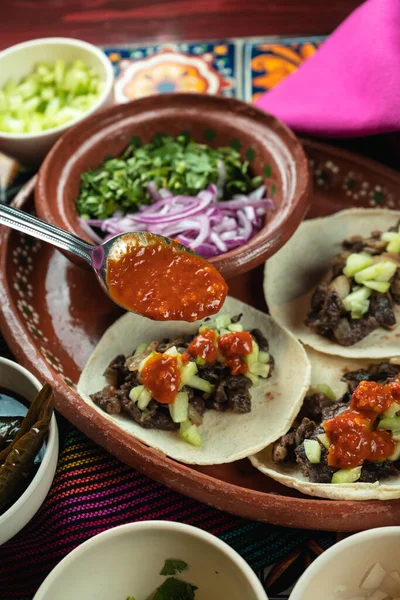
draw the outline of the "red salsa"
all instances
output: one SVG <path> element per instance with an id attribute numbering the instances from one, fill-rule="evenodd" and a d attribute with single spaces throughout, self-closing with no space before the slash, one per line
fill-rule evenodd
<path id="1" fill-rule="evenodd" d="M 217 333 L 213 330 L 207 329 L 195 337 L 188 347 L 189 354 L 194 357 L 199 357 L 204 360 L 206 364 L 212 364 L 216 361 L 218 356 L 217 339 Z"/>
<path id="2" fill-rule="evenodd" d="M 146 362 L 141 372 L 141 376 L 144 386 L 150 390 L 153 398 L 163 404 L 169 404 L 173 403 L 181 382 L 181 378 L 178 363 L 178 358 L 166 354 L 154 353 Z"/>
<path id="3" fill-rule="evenodd" d="M 243 358 L 252 352 L 252 335 L 248 332 L 236 332 L 223 335 L 218 338 L 215 331 L 207 329 L 196 337 L 188 347 L 188 351 L 191 356 L 202 358 L 207 364 L 211 364 L 217 360 L 223 360 L 224 364 L 230 367 L 232 375 L 245 374 L 248 370 L 248 366 Z"/>
<path id="4" fill-rule="evenodd" d="M 218 345 L 221 353 L 224 358 L 224 363 L 230 367 L 231 373 L 232 375 L 243 374 L 248 371 L 248 367 L 244 357 L 250 354 L 252 350 L 252 335 L 248 332 L 237 332 L 225 334 L 218 339 Z"/>
<path id="5" fill-rule="evenodd" d="M 328 465 L 342 469 L 351 468 L 362 465 L 364 461 L 381 461 L 390 457 L 394 452 L 396 445 L 389 431 L 373 429 L 378 416 L 388 410 L 393 403 L 399 398 L 400 382 L 383 385 L 367 381 L 362 381 L 355 390 L 352 396 L 350 407 L 335 417 L 323 422 L 324 429 L 331 443 L 328 456 Z"/>
<path id="6" fill-rule="evenodd" d="M 147 245 L 138 245 L 135 238 L 130 234 L 125 234 L 108 258 L 106 279 L 109 293 L 112 299 L 129 310 L 158 321 L 175 320 L 194 321 L 216 313 L 222 306 L 227 294 L 228 286 L 218 271 L 204 259 L 194 254 L 182 251 L 182 247 L 175 241 L 164 242 L 151 234 L 141 234 L 147 237 Z"/>

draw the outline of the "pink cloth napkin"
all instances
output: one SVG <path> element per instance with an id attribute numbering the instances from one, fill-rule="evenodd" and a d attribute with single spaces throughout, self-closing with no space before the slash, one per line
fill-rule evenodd
<path id="1" fill-rule="evenodd" d="M 298 71 L 288 77 L 256 102 L 256 106 L 276 116 L 295 130 L 305 133 L 328 136 L 359 136 L 400 130 L 400 0 L 367 0 L 342 23 L 312 57 L 308 59 Z"/>

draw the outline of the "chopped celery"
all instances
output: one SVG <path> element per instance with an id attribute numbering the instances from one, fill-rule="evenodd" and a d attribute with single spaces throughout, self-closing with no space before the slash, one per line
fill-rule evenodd
<path id="1" fill-rule="evenodd" d="M 389 260 L 387 261 L 378 262 L 360 271 L 355 274 L 354 278 L 357 283 L 362 284 L 366 281 L 388 282 L 392 278 L 396 271 L 397 267 L 396 262 Z"/>
<path id="2" fill-rule="evenodd" d="M 367 312 L 369 308 L 369 301 L 368 299 L 372 292 L 372 290 L 365 287 L 361 287 L 354 291 L 347 296 L 343 299 L 343 303 L 345 310 L 351 313 L 351 318 L 356 319 L 361 318 L 361 316 Z"/>
<path id="3" fill-rule="evenodd" d="M 263 351 L 259 351 L 258 358 L 258 362 L 262 363 L 263 364 L 268 363 L 270 359 L 270 354 L 267 352 Z"/>
<path id="4" fill-rule="evenodd" d="M 142 343 L 138 345 L 134 353 L 134 356 L 136 356 L 144 352 L 148 346 L 148 344 L 146 343 Z"/>
<path id="5" fill-rule="evenodd" d="M 228 326 L 228 330 L 231 332 L 242 332 L 243 330 L 243 326 L 239 323 L 234 323 Z"/>
<path id="6" fill-rule="evenodd" d="M 256 341 L 253 338 L 252 343 L 252 349 L 251 353 L 244 357 L 244 359 L 250 369 L 251 365 L 256 363 L 257 362 L 258 362 L 259 351 L 259 347 Z"/>
<path id="7" fill-rule="evenodd" d="M 143 388 L 140 394 L 137 405 L 140 410 L 144 410 L 148 405 L 150 402 L 152 398 L 151 392 L 146 388 L 143 385 Z"/>
<path id="8" fill-rule="evenodd" d="M 321 462 L 321 447 L 318 441 L 310 439 L 305 439 L 303 443 L 306 456 L 310 463 L 317 464 Z"/>
<path id="9" fill-rule="evenodd" d="M 336 397 L 333 391 L 328 384 L 317 384 L 311 388 L 309 393 L 319 393 L 323 394 L 327 397 L 333 401 L 336 401 Z"/>
<path id="10" fill-rule="evenodd" d="M 263 378 L 267 378 L 269 374 L 270 370 L 270 366 L 268 364 L 264 364 L 257 362 L 249 366 L 249 371 L 254 375 L 259 376 Z"/>
<path id="11" fill-rule="evenodd" d="M 349 255 L 346 260 L 346 264 L 343 270 L 344 275 L 351 278 L 359 271 L 364 269 L 372 264 L 373 260 L 370 254 L 363 252 L 359 253 L 354 253 Z"/>
<path id="12" fill-rule="evenodd" d="M 219 330 L 224 329 L 228 329 L 231 324 L 231 319 L 230 315 L 226 314 L 222 315 L 217 316 L 215 320 L 217 329 Z"/>
<path id="13" fill-rule="evenodd" d="M 395 416 L 398 411 L 400 411 L 400 404 L 399 404 L 395 402 L 383 413 L 383 417 L 386 418 L 390 418 Z"/>
<path id="14" fill-rule="evenodd" d="M 187 385 L 193 388 L 207 393 L 211 393 L 213 391 L 214 387 L 213 385 L 206 380 L 201 378 L 196 375 L 193 375 L 187 380 L 186 385 Z M 193 363 L 188 363 L 191 364 Z"/>
<path id="15" fill-rule="evenodd" d="M 185 421 L 180 424 L 180 435 L 185 441 L 194 446 L 199 447 L 202 445 L 202 440 L 197 426 L 193 424 L 189 421 Z"/>
<path id="16" fill-rule="evenodd" d="M 323 434 L 316 435 L 318 439 L 325 448 L 329 450 L 331 443 L 328 437 L 324 432 Z"/>
<path id="17" fill-rule="evenodd" d="M 390 288 L 390 282 L 367 281 L 366 281 L 363 284 L 363 285 L 373 290 L 377 291 L 381 293 L 387 293 Z"/>
<path id="18" fill-rule="evenodd" d="M 399 232 L 385 232 L 381 237 L 382 241 L 388 242 L 388 244 L 386 248 L 387 252 L 392 254 L 396 254 L 400 253 L 400 229 L 399 227 Z"/>
<path id="19" fill-rule="evenodd" d="M 32 133 L 53 128 L 83 116 L 97 100 L 102 89 L 102 84 L 97 74 L 80 59 L 69 64 L 62 60 L 58 60 L 53 63 L 38 63 L 31 73 L 18 81 L 8 80 L 0 91 L 0 131 L 11 133 Z"/>
<path id="20" fill-rule="evenodd" d="M 378 425 L 378 429 L 382 429 L 392 431 L 400 432 L 400 417 L 394 417 L 385 417 L 379 421 Z"/>
<path id="21" fill-rule="evenodd" d="M 181 386 L 182 387 L 189 384 L 189 382 L 193 376 L 195 376 L 198 371 L 197 367 L 196 362 L 191 361 L 181 367 L 180 366 Z"/>
<path id="22" fill-rule="evenodd" d="M 362 467 L 361 466 L 348 469 L 341 469 L 335 472 L 332 477 L 331 483 L 335 484 L 354 483 L 359 479 L 361 475 L 361 471 Z"/>
<path id="23" fill-rule="evenodd" d="M 187 392 L 178 392 L 173 403 L 169 404 L 169 409 L 171 417 L 174 423 L 181 423 L 187 421 L 188 417 L 188 401 L 189 397 Z"/>

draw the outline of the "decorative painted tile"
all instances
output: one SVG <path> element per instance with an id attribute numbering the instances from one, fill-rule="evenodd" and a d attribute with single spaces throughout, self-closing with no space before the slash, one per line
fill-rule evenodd
<path id="1" fill-rule="evenodd" d="M 238 72 L 237 47 L 235 43 L 220 41 L 222 42 L 163 44 L 157 45 L 105 50 L 114 66 L 116 76 L 115 97 L 117 102 L 124 102 L 154 94 L 173 92 L 192 92 L 212 94 L 221 94 L 227 96 L 236 96 L 240 91 L 241 78 Z"/>
<path id="2" fill-rule="evenodd" d="M 308 38 L 291 38 L 273 41 L 265 41 L 259 40 L 245 43 L 243 55 L 244 90 L 244 100 L 254 102 L 260 96 L 271 89 L 286 77 L 297 70 L 305 60 L 312 56 L 326 37 L 310 37 Z"/>

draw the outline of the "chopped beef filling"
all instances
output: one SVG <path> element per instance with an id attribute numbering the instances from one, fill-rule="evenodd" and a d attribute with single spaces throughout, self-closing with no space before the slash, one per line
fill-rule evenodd
<path id="1" fill-rule="evenodd" d="M 389 291 L 385 293 L 373 292 L 369 299 L 369 309 L 361 318 L 353 319 L 343 306 L 342 300 L 351 291 L 339 287 L 337 278 L 341 276 L 345 265 L 347 256 L 351 253 L 367 252 L 373 256 L 386 254 L 386 243 L 380 240 L 381 232 L 377 231 L 371 234 L 370 238 L 364 238 L 356 236 L 344 241 L 342 245 L 344 252 L 333 259 L 330 270 L 319 285 L 315 289 L 311 298 L 311 307 L 306 319 L 306 324 L 314 331 L 319 334 L 335 341 L 344 346 L 350 346 L 360 341 L 376 329 L 380 327 L 390 329 L 396 325 L 395 305 L 400 305 L 400 265 L 397 269 L 392 279 Z M 397 231 L 400 224 L 400 220 L 394 227 L 388 231 Z"/>
<path id="2" fill-rule="evenodd" d="M 154 350 L 163 353 L 174 345 L 179 352 L 184 352 L 193 338 L 193 334 L 173 339 L 164 339 L 160 342 L 151 342 L 143 352 L 127 358 L 121 354 L 114 358 L 106 369 L 104 375 L 108 385 L 102 390 L 91 395 L 93 402 L 110 415 L 124 414 L 129 416 L 143 427 L 165 430 L 172 430 L 179 429 L 179 424 L 173 422 L 170 414 L 168 405 L 160 403 L 152 399 L 144 410 L 139 409 L 136 403 L 129 398 L 129 394 L 133 387 L 141 385 L 140 375 L 138 369 L 142 360 Z M 208 381 L 215 386 L 212 392 L 208 394 L 194 389 L 186 385 L 181 389 L 189 394 L 189 405 L 188 414 L 191 421 L 196 424 L 201 424 L 205 410 L 230 411 L 241 414 L 251 412 L 251 399 L 250 390 L 252 383 L 245 375 L 231 375 L 230 369 L 221 363 L 217 362 L 211 365 L 198 366 L 198 376 Z M 268 352 L 268 342 L 261 332 L 255 329 L 250 332 L 262 352 Z M 273 359 L 270 355 L 269 365 L 271 374 L 273 369 Z M 241 315 L 232 318 L 232 322 L 238 322 Z"/>
<path id="3" fill-rule="evenodd" d="M 321 445 L 321 462 L 313 465 L 306 456 L 303 443 L 305 439 L 316 439 L 319 434 L 323 433 L 322 422 L 335 416 L 348 408 L 352 393 L 361 381 L 366 380 L 384 384 L 394 380 L 400 375 L 400 365 L 383 362 L 379 364 L 372 364 L 367 368 L 345 373 L 342 379 L 347 385 L 348 389 L 338 401 L 334 402 L 322 393 L 312 393 L 305 398 L 302 408 L 292 428 L 273 444 L 272 455 L 274 462 L 282 464 L 298 463 L 304 476 L 314 483 L 330 483 L 336 469 L 329 466 L 327 462 L 328 450 Z M 394 475 L 400 474 L 400 460 L 396 461 L 386 460 L 380 463 L 364 462 L 359 481 L 373 483 Z"/>

